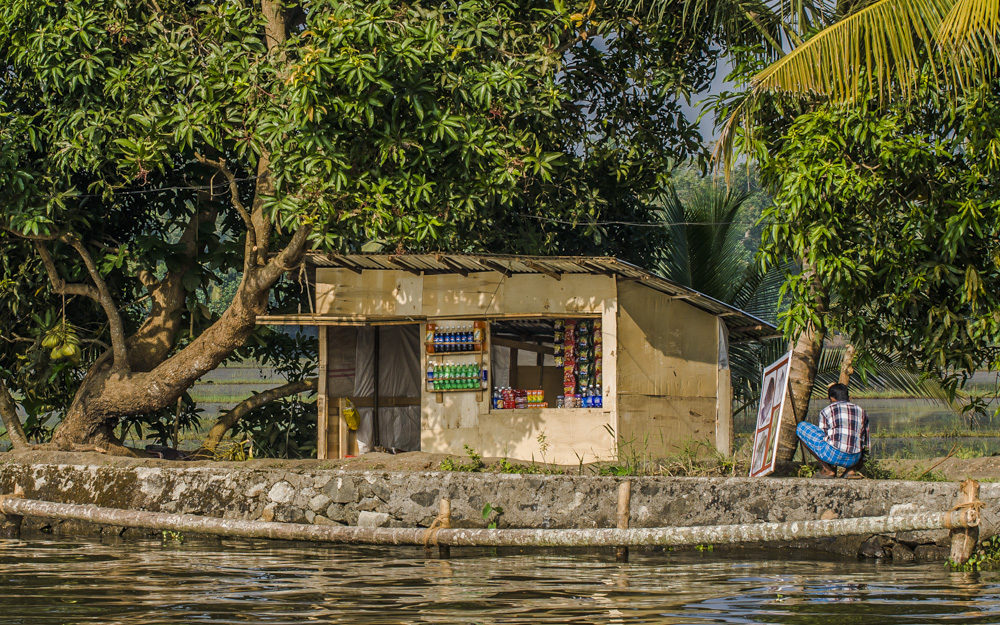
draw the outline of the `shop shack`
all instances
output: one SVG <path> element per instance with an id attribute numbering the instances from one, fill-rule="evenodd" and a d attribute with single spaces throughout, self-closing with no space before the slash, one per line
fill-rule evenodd
<path id="1" fill-rule="evenodd" d="M 570 464 L 616 459 L 625 446 L 652 457 L 669 455 L 690 442 L 705 442 L 726 455 L 732 452 L 733 428 L 728 350 L 730 342 L 756 340 L 775 334 L 772 326 L 746 313 L 623 261 L 607 257 L 544 257 L 440 254 L 308 256 L 314 309 L 305 314 L 262 317 L 260 323 L 317 326 L 319 338 L 318 458 L 339 458 L 377 449 L 465 454 L 465 445 L 485 457 Z M 354 419 L 353 410 L 360 418 L 356 432 L 347 425 Z"/>

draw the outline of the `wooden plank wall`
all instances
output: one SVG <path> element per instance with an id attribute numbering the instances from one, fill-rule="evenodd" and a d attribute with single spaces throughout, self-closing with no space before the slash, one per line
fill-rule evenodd
<path id="1" fill-rule="evenodd" d="M 734 428 L 732 406 L 732 392 L 731 371 L 729 367 L 723 369 L 720 361 L 718 372 L 717 409 L 716 426 L 716 449 L 721 453 L 727 456 L 732 456 L 734 452 Z M 728 352 L 728 330 L 722 318 L 717 318 L 720 335 L 720 341 Z"/>
<path id="2" fill-rule="evenodd" d="M 330 457 L 329 443 L 330 425 L 328 404 L 327 375 L 328 347 L 327 326 L 318 326 L 318 346 L 319 352 L 318 375 L 317 410 L 317 459 L 324 460 Z"/>
<path id="3" fill-rule="evenodd" d="M 317 314 L 348 316 L 375 316 L 470 317 L 496 315 L 547 314 L 571 316 L 575 313 L 601 313 L 605 302 L 614 297 L 615 283 L 611 277 L 590 275 L 563 275 L 559 281 L 544 275 L 517 275 L 506 277 L 496 272 L 471 273 L 466 277 L 457 274 L 420 276 L 404 271 L 364 271 L 360 274 L 343 269 L 319 268 L 317 272 Z"/>
<path id="4" fill-rule="evenodd" d="M 703 442 L 713 446 L 717 445 L 718 391 L 718 335 L 717 318 L 686 303 L 681 299 L 672 299 L 638 283 L 621 281 L 618 286 L 618 353 L 617 364 L 619 445 L 632 447 L 633 452 L 658 456 L 672 455 L 690 443 Z"/>
<path id="5" fill-rule="evenodd" d="M 544 454 L 549 462 L 576 464 L 579 457 L 587 458 L 586 462 L 612 458 L 614 442 L 604 425 L 614 426 L 613 399 L 598 410 L 491 410 L 489 388 L 479 402 L 473 393 L 443 393 L 439 404 L 435 393 L 425 393 L 422 402 L 421 449 L 428 452 L 465 454 L 463 446 L 468 445 L 486 457 L 504 457 L 523 461 L 540 460 Z M 559 281 L 544 275 L 521 275 L 504 278 L 501 274 L 490 272 L 463 277 L 458 275 L 424 276 L 422 315 L 429 317 L 521 315 L 550 315 L 554 317 L 571 317 L 578 314 L 602 314 L 605 342 L 604 387 L 613 398 L 615 374 L 614 359 L 617 313 L 615 280 L 607 276 L 565 275 Z M 545 443 L 539 443 L 539 434 L 545 434 Z M 427 354 L 421 366 L 426 370 Z"/>

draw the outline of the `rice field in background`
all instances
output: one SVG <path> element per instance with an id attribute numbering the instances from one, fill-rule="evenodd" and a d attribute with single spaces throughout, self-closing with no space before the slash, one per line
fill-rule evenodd
<path id="1" fill-rule="evenodd" d="M 284 379 L 277 375 L 272 368 L 251 364 L 241 364 L 221 367 L 207 374 L 193 386 L 189 393 L 203 411 L 203 418 L 215 418 L 221 412 L 225 412 L 254 394 L 284 384 Z"/>

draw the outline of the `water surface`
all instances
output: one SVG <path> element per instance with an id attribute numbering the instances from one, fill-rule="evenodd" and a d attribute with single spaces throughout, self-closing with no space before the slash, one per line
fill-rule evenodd
<path id="1" fill-rule="evenodd" d="M 205 541 L 183 544 L 155 541 L 101 542 L 37 539 L 0 541 L 0 621 L 5 625 L 83 623 L 132 624 L 191 623 L 342 623 L 363 624 L 428 623 L 613 623 L 646 624 L 770 623 L 851 625 L 865 623 L 1000 623 L 1000 574 L 950 572 L 942 564 L 890 565 L 872 561 L 838 560 L 804 551 L 633 552 L 629 564 L 616 563 L 610 551 L 494 551 L 486 549 L 452 549 L 452 559 L 442 560 L 420 548 L 343 547 L 244 541 Z"/>

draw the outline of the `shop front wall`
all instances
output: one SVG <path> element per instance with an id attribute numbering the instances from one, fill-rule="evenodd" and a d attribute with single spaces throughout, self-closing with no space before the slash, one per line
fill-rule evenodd
<path id="1" fill-rule="evenodd" d="M 681 299 L 672 299 L 640 284 L 621 283 L 618 292 L 618 431 L 620 444 L 642 447 L 636 451 L 657 456 L 674 455 L 688 444 L 702 442 L 715 447 L 717 434 L 719 379 L 718 340 L 718 322 L 715 316 L 689 305 Z"/>

